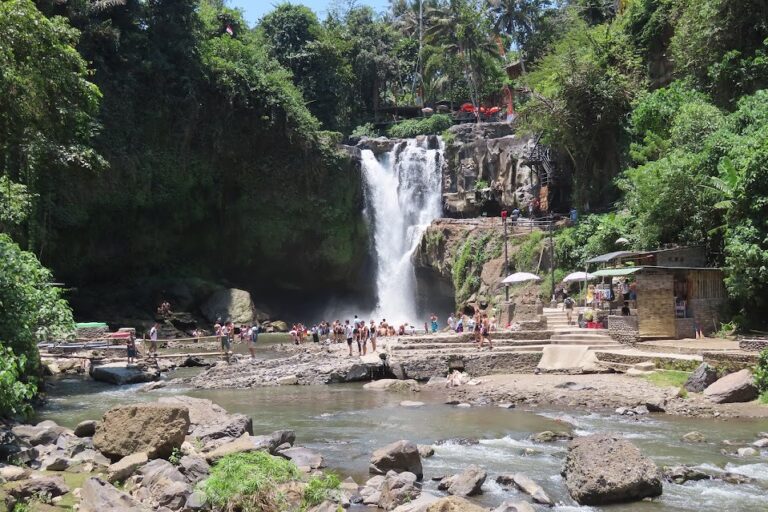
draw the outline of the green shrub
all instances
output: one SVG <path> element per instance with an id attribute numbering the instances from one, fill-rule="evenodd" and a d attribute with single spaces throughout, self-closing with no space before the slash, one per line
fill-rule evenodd
<path id="1" fill-rule="evenodd" d="M 307 508 L 315 506 L 330 498 L 334 491 L 338 489 L 340 485 L 340 480 L 337 475 L 330 473 L 323 475 L 314 477 L 310 479 L 304 492 L 304 507 Z"/>
<path id="2" fill-rule="evenodd" d="M 261 452 L 251 452 L 225 456 L 213 467 L 209 478 L 200 484 L 200 488 L 209 504 L 215 507 L 228 510 L 239 510 L 243 512 L 259 512 L 263 510 L 280 510 L 282 498 L 275 491 L 276 486 L 299 477 L 300 473 L 297 467 L 290 461 Z"/>
<path id="3" fill-rule="evenodd" d="M 365 123 L 354 128 L 351 134 L 352 137 L 378 137 L 379 134 L 372 123 Z"/>
<path id="4" fill-rule="evenodd" d="M 760 391 L 760 392 L 764 393 L 768 392 L 768 349 L 764 349 L 760 354 L 757 365 L 755 367 L 753 373 L 755 383 Z"/>
<path id="5" fill-rule="evenodd" d="M 391 126 L 388 130 L 388 135 L 397 138 L 411 138 L 420 135 L 436 135 L 441 133 L 448 129 L 454 123 L 449 115 L 441 114 L 436 114 L 430 117 L 418 119 L 410 119 Z"/>
<path id="6" fill-rule="evenodd" d="M 527 271 L 532 272 L 536 271 L 536 266 L 542 249 L 541 244 L 544 237 L 544 233 L 540 231 L 534 231 L 520 247 L 514 256 L 514 264 L 516 271 Z"/>
<path id="7" fill-rule="evenodd" d="M 174 447 L 171 454 L 168 459 L 168 460 L 172 465 L 177 466 L 180 464 L 180 461 L 182 457 L 183 456 L 181 452 L 178 448 Z"/>

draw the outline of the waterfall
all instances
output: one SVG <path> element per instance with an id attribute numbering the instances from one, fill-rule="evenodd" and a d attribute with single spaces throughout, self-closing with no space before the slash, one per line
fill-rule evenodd
<path id="1" fill-rule="evenodd" d="M 377 158 L 371 150 L 362 150 L 362 165 L 365 188 L 365 211 L 372 229 L 372 250 L 376 266 L 376 308 L 372 316 L 378 320 L 384 318 L 396 324 L 408 321 L 419 325 L 416 308 L 416 281 L 411 256 L 421 240 L 422 235 L 433 219 L 440 217 L 442 213 L 441 185 L 442 181 L 442 141 L 439 149 L 429 149 L 428 138 L 419 138 L 397 143 L 392 150 Z"/>

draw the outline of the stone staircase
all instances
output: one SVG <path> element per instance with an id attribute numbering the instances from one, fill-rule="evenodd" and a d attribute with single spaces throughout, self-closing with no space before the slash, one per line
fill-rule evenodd
<path id="1" fill-rule="evenodd" d="M 568 325 L 566 314 L 564 310 L 557 308 L 544 308 L 544 315 L 547 319 L 547 329 L 553 332 L 549 342 L 553 345 L 574 345 L 587 346 L 591 349 L 619 349 L 625 346 L 612 339 L 606 330 L 598 329 L 581 329 L 576 325 Z M 573 320 L 575 324 L 577 314 L 574 310 Z"/>

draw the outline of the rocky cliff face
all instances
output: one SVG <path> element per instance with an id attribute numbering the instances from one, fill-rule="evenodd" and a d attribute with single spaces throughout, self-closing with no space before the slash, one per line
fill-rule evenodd
<path id="1" fill-rule="evenodd" d="M 539 175 L 537 167 L 530 159 L 536 141 L 530 136 L 515 134 L 513 126 L 507 123 L 458 124 L 449 129 L 449 136 L 445 138 L 445 155 L 444 190 L 446 215 L 462 217 L 476 216 L 483 212 L 496 215 L 501 209 L 518 207 L 523 210 L 539 193 Z"/>

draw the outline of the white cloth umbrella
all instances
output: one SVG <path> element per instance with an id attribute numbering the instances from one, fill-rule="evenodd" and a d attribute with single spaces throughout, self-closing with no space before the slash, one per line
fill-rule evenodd
<path id="1" fill-rule="evenodd" d="M 630 242 L 627 238 L 623 237 L 619 237 L 615 242 L 617 244 L 625 245 L 630 243 Z"/>
<path id="2" fill-rule="evenodd" d="M 540 277 L 534 274 L 526 272 L 516 272 L 506 277 L 502 282 L 504 284 L 511 284 L 524 282 L 531 281 L 539 281 L 542 279 Z"/>
<path id="3" fill-rule="evenodd" d="M 580 281 L 591 280 L 595 279 L 595 276 L 586 272 L 580 271 L 579 272 L 575 272 L 568 274 L 563 280 L 564 283 Z"/>

